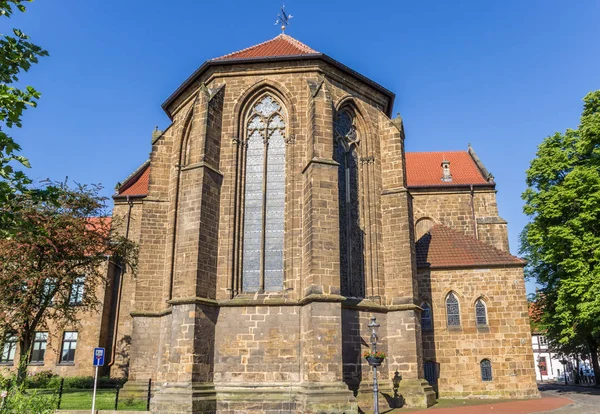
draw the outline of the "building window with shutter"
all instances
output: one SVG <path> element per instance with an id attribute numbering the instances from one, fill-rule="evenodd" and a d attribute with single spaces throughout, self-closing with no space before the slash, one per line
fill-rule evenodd
<path id="1" fill-rule="evenodd" d="M 282 291 L 284 276 L 284 235 L 286 114 L 282 105 L 271 94 L 264 94 L 251 107 L 246 118 L 245 130 L 246 156 L 244 191 L 244 214 L 242 258 L 242 288 L 244 292 Z"/>
<path id="2" fill-rule="evenodd" d="M 491 361 L 487 359 L 483 359 L 480 363 L 481 377 L 482 381 L 492 381 L 492 372 Z"/>
<path id="3" fill-rule="evenodd" d="M 78 332 L 70 331 L 72 332 L 64 332 L 62 345 L 60 357 L 60 363 L 66 363 L 64 364 L 74 363 L 75 359 L 75 353 L 77 345 Z"/>
<path id="4" fill-rule="evenodd" d="M 458 299 L 455 294 L 451 291 L 446 298 L 447 325 L 450 327 L 458 327 L 461 325 L 460 314 L 460 308 Z"/>

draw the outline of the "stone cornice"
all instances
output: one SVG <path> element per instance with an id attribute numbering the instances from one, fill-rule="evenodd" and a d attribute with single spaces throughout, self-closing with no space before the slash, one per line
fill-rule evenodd
<path id="1" fill-rule="evenodd" d="M 300 300 L 294 300 L 283 297 L 264 297 L 260 298 L 250 297 L 237 297 L 232 299 L 216 301 L 212 299 L 197 297 L 190 297 L 174 299 L 167 301 L 169 305 L 173 306 L 194 304 L 215 307 L 236 307 L 259 306 L 304 306 L 314 302 L 337 303 L 341 303 L 342 307 L 348 309 L 354 309 L 362 311 L 373 311 L 385 313 L 398 311 L 415 310 L 422 311 L 420 307 L 413 303 L 396 305 L 383 305 L 370 300 L 363 300 L 349 299 L 341 295 L 319 294 L 311 294 Z M 134 311 L 130 313 L 132 317 L 159 317 L 171 314 L 173 308 L 169 308 L 161 311 Z"/>

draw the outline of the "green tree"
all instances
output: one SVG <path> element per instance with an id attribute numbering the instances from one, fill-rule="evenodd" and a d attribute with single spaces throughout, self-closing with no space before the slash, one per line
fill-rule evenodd
<path id="1" fill-rule="evenodd" d="M 22 126 L 22 114 L 29 107 L 35 107 L 41 94 L 31 86 L 19 87 L 15 86 L 19 81 L 19 76 L 22 72 L 26 72 L 36 63 L 40 57 L 48 55 L 47 51 L 29 41 L 29 37 L 18 29 L 12 29 L 12 34 L 0 34 L 0 206 L 5 203 L 16 194 L 29 190 L 30 179 L 17 167 L 30 167 L 27 159 L 19 153 L 21 148 L 7 132 L 12 128 Z M 15 11 L 26 12 L 24 4 L 33 0 L 0 0 L 0 18 L 9 19 Z M 18 216 L 11 215 L 5 208 L 0 208 L 0 236 L 8 234 L 10 230 L 19 227 L 15 220 Z"/>
<path id="2" fill-rule="evenodd" d="M 101 187 L 81 185 L 71 188 L 65 183 L 52 184 L 52 202 L 41 201 L 29 193 L 19 194 L 12 198 L 8 208 L 19 216 L 20 228 L 10 237 L 0 239 L 0 335 L 16 337 L 20 351 L 17 380 L 17 386 L 24 381 L 35 332 L 49 328 L 76 327 L 83 313 L 96 311 L 100 303 L 96 295 L 96 287 L 106 283 L 106 264 L 109 258 L 123 267 L 128 266 L 134 273 L 137 261 L 137 250 L 135 244 L 110 230 L 117 224 L 117 218 L 110 219 L 106 206 L 106 198 L 99 195 Z"/>
<path id="3" fill-rule="evenodd" d="M 596 377 L 600 379 L 600 368 L 598 362 L 598 349 L 600 338 L 600 103 L 600 90 L 586 94 L 579 128 L 547 137 L 540 145 L 527 173 L 527 189 L 522 196 L 525 201 L 524 212 L 531 218 L 521 236 L 521 252 L 528 258 L 527 276 L 535 279 L 542 287 L 539 291 L 537 299 L 541 310 L 540 325 L 551 340 L 568 348 L 574 348 L 578 342 L 584 342 L 589 347 Z"/>

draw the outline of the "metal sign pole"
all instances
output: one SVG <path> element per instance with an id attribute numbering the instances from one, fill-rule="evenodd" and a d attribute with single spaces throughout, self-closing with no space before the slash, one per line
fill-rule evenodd
<path id="1" fill-rule="evenodd" d="M 100 366 L 104 366 L 104 362 L 105 350 L 104 348 L 99 347 L 94 349 L 93 365 L 95 366 L 94 386 L 92 402 L 92 414 L 95 414 L 95 402 L 97 390 L 98 370 Z"/>
<path id="2" fill-rule="evenodd" d="M 99 366 L 97 365 L 96 364 L 94 383 L 93 395 L 92 402 L 92 409 L 91 414 L 94 414 L 95 412 L 95 403 L 97 386 L 98 370 Z"/>

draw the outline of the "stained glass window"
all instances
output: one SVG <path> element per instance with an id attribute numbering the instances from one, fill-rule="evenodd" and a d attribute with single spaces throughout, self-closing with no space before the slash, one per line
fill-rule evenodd
<path id="1" fill-rule="evenodd" d="M 483 359 L 480 363 L 480 364 L 481 375 L 482 381 L 492 381 L 492 369 L 490 360 L 486 359 Z"/>
<path id="2" fill-rule="evenodd" d="M 433 328 L 432 323 L 432 319 L 431 308 L 429 304 L 424 302 L 421 306 L 422 310 L 421 317 L 421 326 L 422 330 L 430 330 Z"/>
<path id="3" fill-rule="evenodd" d="M 363 246 L 363 232 L 360 226 L 359 209 L 358 170 L 358 160 L 355 146 L 357 138 L 352 115 L 346 111 L 342 111 L 337 115 L 334 127 L 336 135 L 336 144 L 334 156 L 339 165 L 338 170 L 338 184 L 340 247 L 340 282 L 342 295 L 352 297 L 364 297 Z"/>
<path id="4" fill-rule="evenodd" d="M 486 306 L 483 300 L 479 298 L 476 302 L 475 308 L 476 312 L 476 324 L 479 325 L 487 325 L 487 313 Z"/>
<path id="5" fill-rule="evenodd" d="M 451 292 L 447 297 L 446 300 L 447 322 L 448 326 L 460 326 L 460 312 L 458 299 L 456 298 L 455 294 Z"/>
<path id="6" fill-rule="evenodd" d="M 275 291 L 283 290 L 283 250 L 285 183 L 285 138 L 286 126 L 284 109 L 271 95 L 264 95 L 251 107 L 246 126 L 246 168 L 244 198 L 243 280 L 242 287 L 244 292 Z"/>

